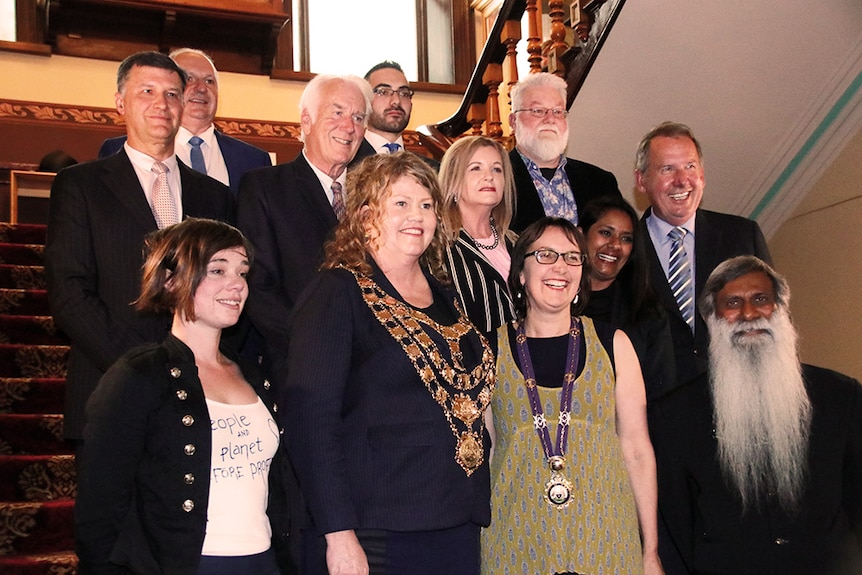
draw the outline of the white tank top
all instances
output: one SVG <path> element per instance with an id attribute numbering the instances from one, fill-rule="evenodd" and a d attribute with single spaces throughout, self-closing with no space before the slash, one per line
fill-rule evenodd
<path id="1" fill-rule="evenodd" d="M 238 556 L 260 553 L 270 548 L 271 528 L 266 512 L 268 497 L 268 476 L 271 463 L 279 443 L 278 426 L 259 397 L 256 403 L 243 405 L 225 404 L 206 399 L 211 421 L 212 443 L 211 472 L 206 532 L 201 554 L 219 556 Z"/>

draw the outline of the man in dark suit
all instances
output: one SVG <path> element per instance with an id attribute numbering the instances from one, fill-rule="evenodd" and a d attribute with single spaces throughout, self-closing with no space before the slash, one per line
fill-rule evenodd
<path id="1" fill-rule="evenodd" d="M 306 87 L 300 99 L 300 123 L 304 149 L 293 161 L 275 166 L 251 171 L 243 178 L 238 205 L 238 225 L 255 246 L 255 263 L 249 277 L 251 295 L 246 308 L 254 325 L 263 337 L 271 360 L 286 355 L 288 323 L 294 303 L 322 261 L 323 246 L 337 222 L 337 215 L 346 200 L 346 168 L 353 158 L 363 138 L 370 109 L 371 89 L 366 81 L 355 76 L 317 75 Z"/>
<path id="2" fill-rule="evenodd" d="M 182 115 L 185 74 L 168 56 L 154 52 L 141 52 L 128 57 L 119 67 L 116 106 L 126 123 L 128 139 L 122 150 L 105 159 L 72 166 L 59 173 L 52 186 L 45 257 L 48 293 L 55 322 L 72 340 L 67 374 L 64 436 L 80 442 L 83 438 L 85 404 L 102 374 L 128 349 L 147 342 L 161 342 L 168 332 L 171 318 L 137 313 L 131 303 L 138 297 L 145 235 L 188 216 L 232 220 L 233 204 L 229 188 L 184 166 L 173 153 L 174 139 Z"/>
<path id="3" fill-rule="evenodd" d="M 708 373 L 663 398 L 654 408 L 652 432 L 656 438 L 659 485 L 659 507 L 686 568 L 679 573 L 817 575 L 862 574 L 862 388 L 856 380 L 826 369 L 800 363 L 797 351 L 798 336 L 790 318 L 788 283 L 762 260 L 752 256 L 738 256 L 719 265 L 707 281 L 699 305 L 710 331 Z"/>
<path id="4" fill-rule="evenodd" d="M 579 224 L 578 211 L 591 199 L 604 195 L 621 196 L 615 176 L 611 173 L 588 163 L 568 158 L 564 155 L 569 139 L 566 104 L 567 87 L 565 81 L 552 74 L 541 73 L 530 75 L 516 84 L 511 93 L 512 109 L 509 119 L 517 144 L 510 154 L 517 195 L 516 210 L 510 227 L 518 233 L 535 221 L 546 215 L 565 218 L 575 225 Z"/>
<path id="5" fill-rule="evenodd" d="M 688 127 L 679 123 L 665 122 L 652 130 L 643 138 L 638 148 L 635 173 L 637 189 L 649 197 L 651 205 L 640 221 L 641 232 L 651 240 L 646 245 L 650 267 L 650 283 L 667 311 L 675 349 L 676 382 L 658 394 L 661 395 L 704 373 L 707 367 L 708 332 L 702 317 L 695 312 L 686 320 L 668 279 L 673 240 L 668 236 L 673 229 L 682 228 L 685 232 L 682 242 L 693 286 L 689 287 L 690 311 L 694 312 L 694 302 L 699 298 L 706 279 L 718 264 L 728 258 L 740 255 L 754 255 L 771 263 L 767 244 L 757 223 L 746 218 L 699 209 L 705 183 L 701 147 Z"/>
<path id="6" fill-rule="evenodd" d="M 354 165 L 366 157 L 376 154 L 385 154 L 394 153 L 405 149 L 403 133 L 410 121 L 414 91 L 410 86 L 400 65 L 396 62 L 386 60 L 372 67 L 364 77 L 372 88 L 371 111 L 365 135 L 354 159 Z M 439 170 L 440 163 L 432 158 L 421 156 L 434 170 Z"/>
<path id="7" fill-rule="evenodd" d="M 180 126 L 175 139 L 175 152 L 182 162 L 229 186 L 236 198 L 242 176 L 251 169 L 271 166 L 270 156 L 266 151 L 216 131 L 213 122 L 218 108 L 219 82 L 218 73 L 211 59 L 202 51 L 189 48 L 180 48 L 169 55 L 187 74 L 188 78 L 185 91 L 185 105 Z M 99 152 L 99 157 L 103 158 L 120 150 L 126 138 L 122 136 L 105 140 Z M 194 147 L 191 142 L 195 138 L 200 139 Z"/>

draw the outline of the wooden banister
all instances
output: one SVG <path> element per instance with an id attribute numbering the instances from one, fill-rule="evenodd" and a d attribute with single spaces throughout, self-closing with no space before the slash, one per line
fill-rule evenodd
<path id="1" fill-rule="evenodd" d="M 529 14 L 527 46 L 527 57 L 531 73 L 541 71 L 542 64 L 541 0 L 504 0 L 501 6 L 471 77 L 459 108 L 452 116 L 436 124 L 417 127 L 420 142 L 438 159 L 456 138 L 469 131 L 473 134 L 480 133 L 482 124 L 486 125 L 485 135 L 504 140 L 501 118 L 508 110 L 501 110 L 498 98 L 499 86 L 503 81 L 503 64 L 507 72 L 509 88 L 518 80 L 517 66 L 513 62 L 517 55 L 515 45 L 520 35 L 520 22 L 525 13 Z M 550 39 L 553 43 L 548 54 L 549 69 L 565 78 L 568 86 L 566 107 L 570 108 L 626 0 L 549 0 L 549 14 L 551 21 Z M 572 47 L 566 43 L 566 24 L 574 27 Z"/>

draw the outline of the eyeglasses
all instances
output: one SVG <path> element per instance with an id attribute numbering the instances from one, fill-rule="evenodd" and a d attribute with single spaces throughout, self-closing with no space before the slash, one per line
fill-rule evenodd
<path id="1" fill-rule="evenodd" d="M 526 254 L 525 257 L 534 256 L 539 264 L 546 265 L 555 264 L 561 255 L 565 263 L 570 266 L 581 266 L 586 258 L 585 254 L 575 251 L 560 253 L 554 250 L 548 248 L 542 248 Z"/>
<path id="2" fill-rule="evenodd" d="M 397 90 L 387 86 L 378 86 L 373 89 L 375 95 L 385 98 L 391 97 L 396 92 L 399 98 L 405 100 L 411 100 L 415 92 L 413 89 L 406 87 L 402 87 Z"/>
<path id="3" fill-rule="evenodd" d="M 549 112 L 553 115 L 554 119 L 562 120 L 567 118 L 568 110 L 556 108 L 552 109 L 541 107 L 515 110 L 515 112 L 529 112 L 534 117 L 544 119 Z"/>

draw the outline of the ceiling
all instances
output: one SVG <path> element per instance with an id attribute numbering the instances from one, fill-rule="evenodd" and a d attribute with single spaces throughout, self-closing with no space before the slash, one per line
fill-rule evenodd
<path id="1" fill-rule="evenodd" d="M 642 135 L 665 119 L 689 124 L 703 147 L 706 175 L 705 208 L 756 218 L 769 238 L 793 212 L 826 169 L 852 139 L 862 133 L 862 0 L 837 0 L 815 3 L 798 0 L 729 0 L 722 2 L 699 0 L 627 0 L 571 110 L 569 155 L 598 165 L 616 173 L 622 192 L 642 210 L 648 205 L 634 189 L 633 166 L 634 151 Z"/>

